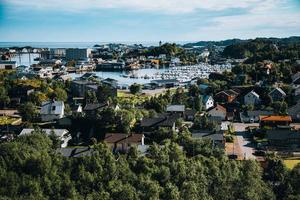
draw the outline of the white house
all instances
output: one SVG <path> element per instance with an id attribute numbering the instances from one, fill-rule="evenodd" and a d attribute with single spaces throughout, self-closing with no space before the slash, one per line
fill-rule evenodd
<path id="1" fill-rule="evenodd" d="M 212 96 L 204 95 L 206 96 L 202 96 L 202 102 L 205 108 L 205 110 L 209 110 L 208 109 L 213 107 L 214 105 L 214 98 L 213 100 Z"/>
<path id="2" fill-rule="evenodd" d="M 244 98 L 244 104 L 249 105 L 255 105 L 260 103 L 260 98 L 258 94 L 252 90 L 252 91 L 245 95 Z"/>
<path id="3" fill-rule="evenodd" d="M 63 118 L 64 114 L 64 102 L 62 101 L 47 101 L 42 103 L 41 112 L 40 110 L 41 119 L 43 122 L 57 120 Z"/>
<path id="4" fill-rule="evenodd" d="M 212 108 L 211 109 L 207 111 L 208 115 L 214 117 L 218 117 L 223 120 L 227 119 L 226 118 L 227 113 L 226 108 L 225 108 L 222 106 L 218 104 L 216 107 Z"/>
<path id="5" fill-rule="evenodd" d="M 53 133 L 53 134 L 57 136 L 60 141 L 61 139 L 61 147 L 63 148 L 67 147 L 68 143 L 68 141 L 72 139 L 71 135 L 70 135 L 68 130 L 64 129 L 42 129 L 43 133 L 44 131 L 47 136 L 48 136 Z M 19 135 L 19 136 L 31 134 L 34 130 L 35 129 L 23 129 Z"/>
<path id="6" fill-rule="evenodd" d="M 2 60 L 0 62 L 0 69 L 16 69 L 17 65 L 16 67 L 16 61 L 12 61 Z"/>

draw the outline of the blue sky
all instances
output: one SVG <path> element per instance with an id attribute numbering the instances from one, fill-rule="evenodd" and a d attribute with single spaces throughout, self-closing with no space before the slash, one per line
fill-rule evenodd
<path id="1" fill-rule="evenodd" d="M 141 41 L 183 41 L 216 40 L 235 38 L 276 37 L 284 37 L 300 35 L 300 0 L 0 0 L 0 41 L 5 42 L 25 41 L 30 42 L 79 42 L 96 41 L 101 42 L 124 41 L 136 42 Z"/>

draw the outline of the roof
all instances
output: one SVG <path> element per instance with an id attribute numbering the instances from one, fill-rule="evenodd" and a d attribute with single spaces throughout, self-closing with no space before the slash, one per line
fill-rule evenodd
<path id="1" fill-rule="evenodd" d="M 185 105 L 168 105 L 166 109 L 167 112 L 184 112 L 185 110 Z"/>
<path id="2" fill-rule="evenodd" d="M 259 98 L 259 96 L 256 92 L 252 90 L 252 91 L 247 94 L 246 95 L 246 96 L 250 94 L 251 94 L 257 98 Z"/>
<path id="3" fill-rule="evenodd" d="M 256 110 L 252 111 L 247 111 L 247 116 L 252 117 L 256 117 L 260 115 L 263 115 L 268 116 L 273 115 L 274 112 L 272 111 L 259 110 Z"/>
<path id="4" fill-rule="evenodd" d="M 84 79 L 88 79 L 94 77 L 94 78 L 98 78 L 98 76 L 94 73 L 88 72 L 84 74 L 79 78 Z"/>
<path id="5" fill-rule="evenodd" d="M 61 156 L 68 157 L 77 157 L 92 156 L 95 152 L 95 150 L 88 147 L 80 147 L 78 148 L 59 148 L 55 151 L 57 152 L 61 154 L 63 155 Z"/>
<path id="6" fill-rule="evenodd" d="M 286 94 L 281 88 L 277 87 L 273 89 L 269 94 L 271 94 L 277 91 L 283 95 L 284 96 L 286 96 Z"/>
<path id="7" fill-rule="evenodd" d="M 45 135 L 49 135 L 53 132 L 56 136 L 61 137 L 65 135 L 69 132 L 67 129 L 43 129 L 41 130 L 47 134 Z M 33 129 L 23 129 L 19 135 L 21 136 L 22 135 L 26 135 L 30 134 L 35 130 Z"/>
<path id="8" fill-rule="evenodd" d="M 214 107 L 212 108 L 211 108 L 206 112 L 208 112 L 215 109 L 218 110 L 222 110 L 220 111 L 226 112 L 226 108 L 218 104 Z"/>
<path id="9" fill-rule="evenodd" d="M 149 127 L 154 126 L 166 119 L 167 118 L 162 117 L 164 118 L 144 118 L 141 122 L 141 126 L 144 127 Z"/>
<path id="10" fill-rule="evenodd" d="M 300 78 L 300 72 L 295 73 L 297 74 L 292 75 L 292 78 L 293 82 L 294 82 Z"/>
<path id="11" fill-rule="evenodd" d="M 211 131 L 209 130 L 202 130 L 204 131 L 196 132 L 192 133 L 192 137 L 195 138 L 209 138 L 215 141 L 223 141 L 224 139 L 223 133 L 222 132 L 216 133 L 211 133 Z"/>
<path id="12" fill-rule="evenodd" d="M 300 115 L 300 102 L 297 102 L 297 104 L 289 108 L 288 109 L 288 114 L 293 116 Z"/>
<path id="13" fill-rule="evenodd" d="M 185 115 L 192 116 L 193 116 L 198 112 L 195 110 L 185 110 Z"/>
<path id="14" fill-rule="evenodd" d="M 109 143 L 141 143 L 144 136 L 143 134 L 133 134 L 115 133 L 109 133 L 105 135 L 105 137 L 104 142 Z"/>
<path id="15" fill-rule="evenodd" d="M 202 96 L 202 100 L 204 104 L 208 102 L 207 101 L 211 98 L 212 98 L 212 96 L 206 95 L 200 95 Z"/>
<path id="16" fill-rule="evenodd" d="M 259 117 L 260 121 L 287 121 L 291 122 L 292 121 L 291 116 L 275 116 L 273 115 L 269 116 L 261 115 Z"/>
<path id="17" fill-rule="evenodd" d="M 46 115 L 48 114 L 59 115 L 62 113 L 63 113 L 64 109 L 64 102 L 62 101 L 46 101 L 42 103 L 42 105 L 40 113 Z"/>
<path id="18" fill-rule="evenodd" d="M 105 103 L 88 103 L 90 104 L 86 104 L 85 108 L 84 106 L 84 111 L 89 111 L 94 110 L 107 106 L 107 104 Z"/>

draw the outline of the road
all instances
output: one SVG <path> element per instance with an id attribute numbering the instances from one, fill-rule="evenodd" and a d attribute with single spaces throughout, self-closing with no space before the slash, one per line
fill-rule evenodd
<path id="1" fill-rule="evenodd" d="M 248 159 L 256 159 L 256 158 L 253 154 L 255 150 L 254 146 L 251 142 L 249 138 L 247 137 L 247 133 L 246 128 L 250 126 L 258 126 L 258 123 L 244 124 L 246 123 L 233 123 L 234 131 L 235 129 L 236 133 L 235 139 L 233 144 L 226 149 L 228 149 L 227 153 L 230 154 L 234 153 L 235 154 L 237 155 L 239 160 Z"/>

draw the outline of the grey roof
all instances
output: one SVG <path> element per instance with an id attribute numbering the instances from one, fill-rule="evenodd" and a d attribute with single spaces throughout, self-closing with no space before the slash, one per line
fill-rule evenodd
<path id="1" fill-rule="evenodd" d="M 209 138 L 214 141 L 223 141 L 224 139 L 223 132 L 212 133 L 211 130 L 202 130 L 192 133 L 192 137 L 195 138 Z"/>
<path id="2" fill-rule="evenodd" d="M 85 108 L 84 106 L 84 111 L 88 111 L 97 109 L 107 106 L 107 104 L 105 103 L 88 103 L 90 104 L 86 104 Z"/>
<path id="3" fill-rule="evenodd" d="M 166 109 L 167 112 L 184 112 L 185 110 L 185 105 L 168 105 Z"/>
<path id="4" fill-rule="evenodd" d="M 256 92 L 252 90 L 252 91 L 246 94 L 246 96 L 250 94 L 251 94 L 256 97 L 259 98 L 259 96 Z"/>
<path id="5" fill-rule="evenodd" d="M 181 117 L 179 114 L 173 114 L 169 115 L 163 114 L 159 117 L 151 118 L 144 118 L 141 122 L 141 126 L 144 127 L 160 127 L 158 126 L 167 127 L 172 127 L 177 120 Z"/>
<path id="6" fill-rule="evenodd" d="M 267 115 L 265 116 L 269 115 L 273 115 L 274 112 L 272 111 L 259 110 L 255 110 L 253 111 L 247 111 L 247 115 L 250 117 L 258 117 L 260 115 Z"/>
<path id="7" fill-rule="evenodd" d="M 273 89 L 269 94 L 271 94 L 277 91 L 283 95 L 281 96 L 286 96 L 286 94 L 281 88 L 277 87 Z"/>
<path id="8" fill-rule="evenodd" d="M 188 116 L 193 116 L 198 112 L 196 110 L 192 110 L 188 109 L 190 110 L 185 110 L 185 115 Z"/>
<path id="9" fill-rule="evenodd" d="M 91 155 L 95 154 L 95 150 L 88 147 L 80 147 L 76 148 L 59 148 L 55 151 L 57 152 L 61 154 L 63 155 L 61 156 L 68 157 L 78 157 L 93 156 Z"/>
<path id="10" fill-rule="evenodd" d="M 289 109 L 288 107 L 288 114 L 292 116 L 300 115 L 300 102 L 297 102 L 297 104 L 293 106 L 292 105 Z"/>
<path id="11" fill-rule="evenodd" d="M 161 122 L 165 120 L 165 118 L 144 118 L 141 122 L 141 126 L 144 127 L 151 127 L 156 125 Z"/>
<path id="12" fill-rule="evenodd" d="M 43 129 L 41 130 L 47 134 L 45 135 L 49 135 L 53 132 L 57 137 L 62 137 L 70 132 L 66 129 Z M 35 130 L 33 129 L 23 129 L 19 135 L 21 136 L 22 135 L 26 135 L 30 134 Z"/>
<path id="13" fill-rule="evenodd" d="M 64 109 L 64 102 L 62 101 L 45 101 L 47 102 L 43 102 L 42 105 L 41 109 L 40 114 L 46 114 L 44 115 L 48 114 L 59 115 L 63 113 Z"/>
<path id="14" fill-rule="evenodd" d="M 79 78 L 81 79 L 85 79 L 94 78 L 98 78 L 98 76 L 94 73 L 88 72 L 84 74 Z"/>

